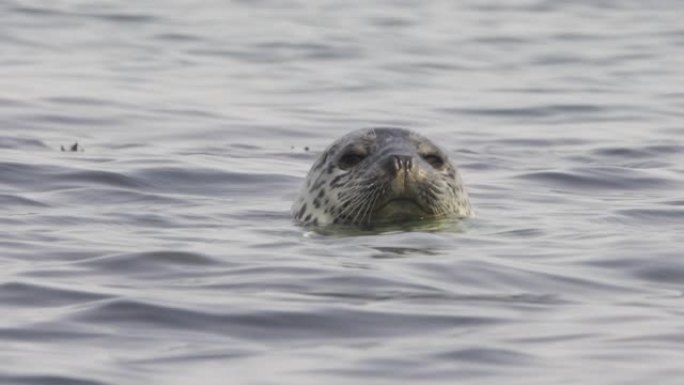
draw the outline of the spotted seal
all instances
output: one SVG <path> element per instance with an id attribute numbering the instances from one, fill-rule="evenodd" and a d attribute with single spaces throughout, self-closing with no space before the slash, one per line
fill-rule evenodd
<path id="1" fill-rule="evenodd" d="M 432 218 L 467 217 L 472 215 L 472 210 L 459 173 L 449 161 L 445 152 L 427 138 L 415 132 L 400 128 L 369 128 L 351 132 L 337 140 L 324 151 L 313 165 L 299 194 L 292 207 L 292 214 L 296 221 L 306 225 L 323 226 L 332 224 L 362 226 Z"/>

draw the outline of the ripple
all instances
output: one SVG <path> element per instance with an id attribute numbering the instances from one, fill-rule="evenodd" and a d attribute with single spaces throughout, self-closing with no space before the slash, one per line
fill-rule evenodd
<path id="1" fill-rule="evenodd" d="M 147 185 L 148 184 L 141 179 L 132 177 L 123 173 L 110 171 L 98 170 L 80 170 L 76 171 L 70 171 L 62 172 L 54 176 L 53 179 L 60 184 L 65 185 L 83 186 L 84 184 L 93 185 L 103 185 L 117 187 L 139 188 Z"/>
<path id="2" fill-rule="evenodd" d="M 673 261 L 670 262 L 660 261 L 645 264 L 634 271 L 634 275 L 639 278 L 651 281 L 655 284 L 660 285 L 665 284 L 674 285 L 684 291 L 684 263 Z"/>
<path id="3" fill-rule="evenodd" d="M 160 331 L 165 329 L 190 330 L 200 333 L 205 333 L 242 338 L 246 337 L 259 339 L 276 340 L 298 338 L 304 340 L 340 337 L 349 338 L 361 338 L 373 336 L 420 334 L 421 330 L 450 329 L 455 327 L 482 326 L 503 323 L 505 319 L 482 316 L 431 314 L 407 314 L 367 310 L 322 308 L 309 311 L 279 310 L 262 310 L 247 312 L 232 308 L 214 307 L 213 312 L 127 300 L 114 300 L 91 308 L 72 315 L 68 318 L 74 321 L 103 326 L 122 327 L 129 325 L 143 326 Z"/>
<path id="4" fill-rule="evenodd" d="M 432 355 L 435 359 L 440 360 L 456 361 L 478 363 L 485 365 L 510 365 L 514 366 L 529 365 L 535 361 L 535 357 L 531 355 L 508 349 L 496 348 L 471 347 Z"/>
<path id="5" fill-rule="evenodd" d="M 187 271 L 188 268 L 218 265 L 218 261 L 211 257 L 202 254 L 186 252 L 172 251 L 153 251 L 149 252 L 143 252 L 119 254 L 95 257 L 75 262 L 76 266 L 87 267 L 111 274 L 112 273 L 126 273 L 132 276 L 146 275 L 155 276 L 164 276 L 169 277 L 170 273 Z"/>
<path id="6" fill-rule="evenodd" d="M 40 343 L 47 340 L 52 341 L 60 341 L 71 342 L 77 340 L 87 340 L 102 337 L 102 333 L 95 333 L 81 327 L 76 328 L 70 325 L 65 327 L 65 325 L 51 322 L 37 322 L 33 323 L 24 323 L 19 327 L 0 327 L 0 338 L 15 341 Z"/>
<path id="7" fill-rule="evenodd" d="M 73 304 L 98 300 L 108 298 L 108 296 L 86 291 L 82 291 L 21 282 L 9 282 L 0 284 L 0 302 L 7 305 L 11 305 L 19 307 L 46 306 L 63 306 Z"/>
<path id="8" fill-rule="evenodd" d="M 15 5 L 10 8 L 11 13 L 26 14 L 32 16 L 43 16 L 58 17 L 67 16 L 67 12 L 60 11 L 46 7 L 33 6 Z"/>
<path id="9" fill-rule="evenodd" d="M 576 146 L 589 144 L 586 140 L 577 138 L 567 137 L 539 138 L 540 137 L 528 137 L 524 138 L 503 138 L 497 141 L 497 144 L 512 148 L 524 148 L 529 147 L 533 148 L 536 147 L 545 148 L 553 146 Z"/>
<path id="10" fill-rule="evenodd" d="M 165 41 L 174 42 L 197 42 L 203 39 L 198 36 L 186 33 L 170 32 L 159 33 L 159 34 L 155 35 L 155 38 Z"/>
<path id="11" fill-rule="evenodd" d="M 611 190 L 652 190 L 675 187 L 678 184 L 669 179 L 657 176 L 647 170 L 640 170 L 615 167 L 593 167 L 589 168 L 579 168 L 563 171 L 540 171 L 523 173 L 516 176 L 517 178 L 535 181 L 545 183 L 548 187 L 577 189 L 589 193 L 588 189 Z"/>
<path id="12" fill-rule="evenodd" d="M 10 109 L 8 110 L 14 109 L 20 107 L 25 107 L 30 105 L 29 103 L 23 102 L 19 100 L 2 97 L 0 97 L 0 107 L 3 108 Z"/>
<path id="13" fill-rule="evenodd" d="M 16 207 L 49 207 L 49 205 L 42 202 L 17 195 L 4 194 L 0 194 L 0 207 L 5 207 L 9 208 Z"/>
<path id="14" fill-rule="evenodd" d="M 55 124 L 66 126 L 113 126 L 119 123 L 116 119 L 109 118 L 89 117 L 81 115 L 53 114 L 42 113 L 29 115 L 24 117 L 23 120 L 31 122 Z"/>
<path id="15" fill-rule="evenodd" d="M 523 117 L 542 118 L 564 116 L 572 116 L 603 113 L 607 110 L 607 107 L 601 107 L 596 105 L 584 104 L 562 104 L 560 105 L 553 105 L 529 107 L 503 108 L 456 108 L 448 109 L 447 112 L 453 112 L 470 115 L 477 115 L 501 117 L 509 118 L 512 117 Z"/>
<path id="16" fill-rule="evenodd" d="M 12 137 L 0 136 L 0 149 L 45 149 L 49 147 L 45 143 L 41 141 L 36 139 L 22 138 Z"/>
<path id="17" fill-rule="evenodd" d="M 185 200 L 160 193 L 153 193 L 120 188 L 122 186 L 111 187 L 88 186 L 55 191 L 50 193 L 50 199 L 58 202 L 77 204 L 84 202 L 89 202 L 90 204 L 109 205 L 141 204 L 168 205 L 179 205 L 188 203 Z M 120 214 L 129 213 L 125 211 Z"/>
<path id="18" fill-rule="evenodd" d="M 617 210 L 616 213 L 633 221 L 633 223 L 650 223 L 655 225 L 676 224 L 682 225 L 683 230 L 684 228 L 684 208 L 675 208 L 669 207 L 667 208 L 657 208 L 627 209 Z"/>
<path id="19" fill-rule="evenodd" d="M 72 376 L 48 375 L 23 375 L 25 376 L 17 375 L 14 376 L 10 375 L 0 375 L 0 382 L 9 385 L 110 385 L 110 383 L 93 380 L 82 377 Z"/>
<path id="20" fill-rule="evenodd" d="M 334 45 L 327 42 L 323 44 L 319 43 L 295 43 L 278 41 L 259 44 L 254 48 L 267 52 L 271 55 L 277 56 L 283 59 L 305 59 L 328 60 L 342 59 L 346 60 L 361 57 L 361 51 L 353 46 L 348 46 Z"/>
<path id="21" fill-rule="evenodd" d="M 82 186 L 85 184 L 95 184 L 106 185 L 116 187 L 139 187 L 144 185 L 144 183 L 122 173 L 100 170 L 76 170 L 72 168 L 67 168 L 49 165 L 37 164 L 28 164 L 13 162 L 0 162 L 0 181 L 15 186 L 51 188 L 55 189 L 58 187 L 63 188 L 69 186 Z"/>
<path id="22" fill-rule="evenodd" d="M 593 155 L 603 157 L 613 157 L 622 158 L 630 160 L 635 159 L 660 158 L 664 155 L 678 155 L 684 153 L 684 146 L 676 145 L 654 145 L 650 146 L 630 147 L 605 147 L 592 151 Z"/>
<path id="23" fill-rule="evenodd" d="M 46 102 L 58 105 L 73 106 L 77 106 L 81 107 L 86 106 L 95 106 L 93 107 L 105 106 L 132 107 L 132 105 L 128 105 L 121 102 L 109 100 L 101 98 L 80 96 L 55 96 L 53 97 L 48 97 L 44 99 Z"/>
<path id="24" fill-rule="evenodd" d="M 34 165 L 15 162 L 0 162 L 0 181 L 1 183 L 15 187 L 19 186 L 24 187 L 34 185 L 39 181 L 51 178 L 54 174 L 53 173 L 58 169 L 53 166 L 48 166 Z"/>
<path id="25" fill-rule="evenodd" d="M 140 14 L 141 13 L 113 13 L 82 13 L 81 16 L 83 16 L 111 22 L 118 24 L 147 24 L 160 21 L 156 16 Z"/>
<path id="26" fill-rule="evenodd" d="M 262 185 L 266 184 L 271 188 L 277 189 L 281 186 L 291 186 L 295 178 L 279 174 L 259 173 L 241 173 L 215 169 L 184 168 L 176 167 L 156 167 L 136 170 L 131 173 L 138 180 L 143 180 L 155 189 L 163 191 L 172 191 L 178 193 L 192 193 L 204 195 L 211 194 L 228 195 L 232 193 L 259 193 Z"/>

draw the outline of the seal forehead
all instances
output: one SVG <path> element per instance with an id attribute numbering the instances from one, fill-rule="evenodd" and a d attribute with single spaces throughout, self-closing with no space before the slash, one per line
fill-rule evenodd
<path id="1" fill-rule="evenodd" d="M 402 128 L 386 127 L 380 127 L 378 128 L 367 128 L 354 131 L 346 135 L 335 142 L 327 152 L 333 152 L 340 149 L 363 149 L 382 148 L 388 146 L 413 146 L 417 149 L 437 149 L 438 147 L 427 138 L 413 131 Z"/>

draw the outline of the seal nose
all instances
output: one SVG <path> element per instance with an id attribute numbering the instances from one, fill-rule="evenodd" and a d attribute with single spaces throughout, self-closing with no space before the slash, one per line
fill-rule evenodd
<path id="1" fill-rule="evenodd" d="M 387 166 L 388 170 L 394 174 L 398 174 L 402 171 L 406 172 L 411 170 L 413 167 L 413 157 L 410 155 L 390 155 L 387 160 Z"/>

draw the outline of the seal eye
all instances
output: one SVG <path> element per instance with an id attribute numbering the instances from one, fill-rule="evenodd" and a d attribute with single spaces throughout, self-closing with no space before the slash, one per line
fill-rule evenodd
<path id="1" fill-rule="evenodd" d="M 340 157 L 338 161 L 339 167 L 343 169 L 347 169 L 352 167 L 358 164 L 365 159 L 366 155 L 361 153 L 353 152 L 347 152 Z"/>
<path id="2" fill-rule="evenodd" d="M 433 168 L 437 169 L 441 169 L 444 165 L 445 164 L 444 159 L 440 156 L 436 154 L 427 154 L 422 156 L 424 160 L 430 164 Z"/>

